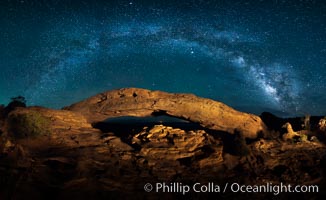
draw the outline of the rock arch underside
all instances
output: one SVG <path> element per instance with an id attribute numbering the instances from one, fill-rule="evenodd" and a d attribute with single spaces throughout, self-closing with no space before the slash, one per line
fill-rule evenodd
<path id="1" fill-rule="evenodd" d="M 223 131 L 232 134 L 236 131 L 246 138 L 256 138 L 259 133 L 263 133 L 266 131 L 266 127 L 262 120 L 256 115 L 240 112 L 220 102 L 205 98 L 198 97 L 192 94 L 186 94 L 170 93 L 159 91 L 153 91 L 145 89 L 133 88 L 123 88 L 125 89 L 114 90 L 99 94 L 65 108 L 63 109 L 81 113 L 85 116 L 89 123 L 96 123 L 112 117 L 127 116 L 145 117 L 160 113 L 184 119 L 193 122 L 198 123 L 205 128 L 217 131 Z"/>

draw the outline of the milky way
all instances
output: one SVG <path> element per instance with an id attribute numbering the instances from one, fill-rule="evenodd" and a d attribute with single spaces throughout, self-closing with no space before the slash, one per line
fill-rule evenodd
<path id="1" fill-rule="evenodd" d="M 256 113 L 266 110 L 276 112 L 283 115 L 325 114 L 325 74 L 326 64 L 325 53 L 326 23 L 324 14 L 314 16 L 315 10 L 325 8 L 310 2 L 287 8 L 282 4 L 275 4 L 273 8 L 260 10 L 264 3 L 251 5 L 243 4 L 233 8 L 212 2 L 208 6 L 197 2 L 191 4 L 173 3 L 154 5 L 137 2 L 121 2 L 110 5 L 99 2 L 80 5 L 59 5 L 57 1 L 46 4 L 28 5 L 24 2 L 5 5 L 13 11 L 6 10 L 7 14 L 1 22 L 5 28 L 1 38 L 2 47 L 1 66 L 3 70 L 1 85 L 1 102 L 6 103 L 13 95 L 24 95 L 30 105 L 40 105 L 59 108 L 100 92 L 123 87 L 137 87 L 175 92 L 191 93 L 221 101 L 240 110 Z M 211 10 L 211 5 L 219 6 Z M 35 16 L 32 12 L 39 11 Z"/>

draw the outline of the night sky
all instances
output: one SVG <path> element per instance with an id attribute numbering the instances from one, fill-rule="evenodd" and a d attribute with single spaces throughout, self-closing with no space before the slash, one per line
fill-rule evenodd
<path id="1" fill-rule="evenodd" d="M 7 104 L 11 97 L 21 95 L 26 97 L 28 105 L 39 105 L 54 108 L 59 108 L 104 91 L 125 87 L 136 87 L 173 92 L 191 93 L 223 102 L 237 109 L 258 114 L 264 111 L 270 111 L 281 116 L 292 116 L 308 114 L 315 115 L 326 115 L 326 1 L 284 1 L 280 0 L 258 1 L 234 1 L 230 0 L 216 1 L 203 0 L 199 1 L 188 0 L 182 1 L 143 1 L 139 0 L 121 1 L 68 1 L 59 0 L 55 1 L 1 0 L 0 5 L 0 104 Z"/>

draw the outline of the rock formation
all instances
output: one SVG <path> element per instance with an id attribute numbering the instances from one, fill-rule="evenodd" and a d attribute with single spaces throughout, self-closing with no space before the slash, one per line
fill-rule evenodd
<path id="1" fill-rule="evenodd" d="M 256 138 L 259 133 L 263 133 L 266 129 L 265 125 L 259 117 L 254 115 L 240 112 L 233 109 L 220 102 L 214 101 L 209 99 L 201 98 L 191 94 L 176 94 L 157 91 L 152 91 L 144 89 L 132 88 L 126 88 L 128 89 L 123 89 L 111 91 L 99 94 L 80 102 L 65 108 L 65 110 L 68 110 L 81 113 L 87 118 L 88 122 L 93 123 L 99 122 L 111 117 L 122 116 L 149 116 L 155 114 L 164 114 L 185 119 L 194 122 L 198 123 L 204 127 L 213 130 L 226 132 L 232 134 L 237 130 L 239 132 L 246 138 Z"/>
<path id="2" fill-rule="evenodd" d="M 326 132 L 326 118 L 323 118 L 322 120 L 321 118 L 318 124 L 318 127 L 320 131 Z"/>
<path id="3" fill-rule="evenodd" d="M 306 135 L 307 137 L 307 134 L 308 136 L 307 131 L 301 132 L 297 132 L 293 131 L 292 125 L 288 122 L 282 126 L 282 128 L 286 128 L 287 132 L 288 133 L 283 134 L 283 140 L 291 140 L 295 137 L 301 137 L 302 135 Z"/>
<path id="4" fill-rule="evenodd" d="M 321 192 L 325 188 L 326 148 L 324 144 L 318 141 L 282 141 L 280 137 L 274 138 L 259 138 L 246 140 L 242 137 L 252 137 L 265 127 L 258 117 L 236 111 L 224 104 L 186 94 L 173 94 L 137 89 L 124 89 L 105 93 L 68 107 L 64 110 L 55 110 L 39 107 L 16 107 L 1 120 L 0 151 L 0 199 L 140 199 L 178 199 L 182 198 L 197 199 L 211 198 L 244 199 L 270 199 L 276 197 L 272 192 L 254 193 L 235 193 L 230 191 L 214 193 L 197 193 L 193 191 L 185 195 L 177 192 L 144 192 L 144 185 L 148 183 L 178 183 L 190 185 L 197 183 L 204 185 L 211 183 L 222 186 L 228 183 L 237 183 L 243 185 L 265 185 L 269 183 L 276 185 L 282 183 L 294 185 L 318 185 Z M 150 115 L 154 112 L 164 113 L 200 123 L 203 126 L 187 126 L 187 130 L 180 125 L 176 126 L 172 123 L 168 125 L 161 122 L 147 124 L 142 122 L 142 127 L 138 131 L 139 124 L 129 124 L 127 129 L 106 129 L 105 126 L 114 126 L 114 124 L 105 124 L 104 119 L 116 116 L 145 116 Z M 287 199 L 297 197 L 309 199 L 323 199 L 324 192 L 317 193 L 279 193 L 277 199 Z M 94 122 L 101 122 L 101 127 L 94 126 Z M 18 122 L 23 129 L 14 129 Z M 275 117 L 277 122 L 284 121 Z M 138 127 L 133 130 L 133 125 Z M 246 135 L 236 135 L 242 133 Z"/>

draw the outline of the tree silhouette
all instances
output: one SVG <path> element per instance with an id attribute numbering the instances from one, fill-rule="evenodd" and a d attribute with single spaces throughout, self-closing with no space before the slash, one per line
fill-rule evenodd
<path id="1" fill-rule="evenodd" d="M 6 116 L 12 111 L 16 108 L 19 107 L 26 107 L 26 102 L 25 97 L 21 96 L 16 96 L 18 97 L 13 97 L 11 98 L 11 102 L 5 107 L 4 111 L 4 115 Z"/>

